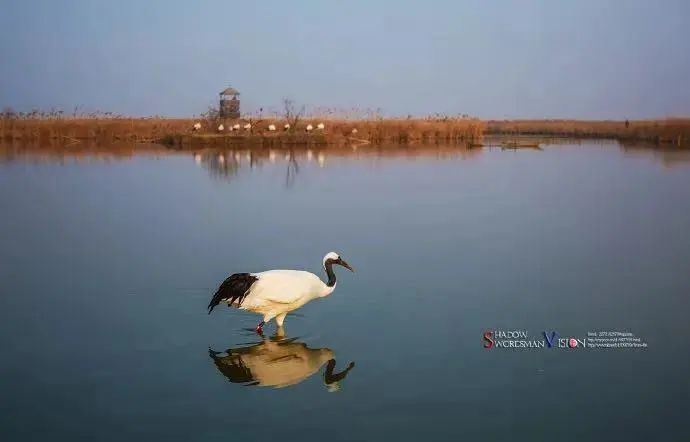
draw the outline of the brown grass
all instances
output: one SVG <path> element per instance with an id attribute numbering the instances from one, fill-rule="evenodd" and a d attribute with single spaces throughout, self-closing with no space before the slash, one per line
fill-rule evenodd
<path id="1" fill-rule="evenodd" d="M 210 145 L 227 146 L 246 143 L 273 146 L 285 144 L 321 144 L 342 145 L 355 143 L 388 144 L 424 144 L 435 143 L 476 145 L 481 143 L 484 134 L 517 135 L 538 135 L 548 137 L 583 138 L 605 138 L 633 142 L 637 141 L 688 147 L 690 143 L 690 118 L 630 121 L 627 127 L 624 121 L 552 120 L 525 120 L 483 121 L 467 117 L 385 118 L 377 117 L 363 118 L 305 117 L 287 133 L 283 131 L 284 120 L 276 117 L 263 119 L 251 118 L 234 121 L 222 121 L 227 131 L 218 134 L 217 127 L 221 121 L 212 119 L 114 118 L 101 117 L 91 118 L 0 118 L 0 142 L 34 142 L 56 144 L 73 144 L 85 142 L 114 143 L 121 141 L 134 142 L 159 142 L 179 146 Z M 236 123 L 243 124 L 250 120 L 253 126 L 251 131 L 228 132 L 227 128 Z M 315 126 L 319 123 L 325 123 L 325 131 L 314 130 L 308 135 L 305 129 L 308 124 Z M 191 126 L 198 121 L 202 123 L 202 130 L 194 133 Z M 268 132 L 269 123 L 276 125 L 278 130 Z"/>
<path id="2" fill-rule="evenodd" d="M 6 119 L 0 120 L 0 139 L 7 141 L 32 141 L 49 142 L 53 141 L 69 143 L 74 141 L 95 140 L 106 143 L 120 141 L 152 142 L 168 134 L 184 131 L 191 127 L 191 120 L 183 119 L 144 118 L 140 119 L 114 118 L 72 118 L 50 119 L 33 119 Z"/>
<path id="3" fill-rule="evenodd" d="M 477 119 L 444 117 L 444 118 L 410 119 L 406 118 L 396 119 L 338 120 L 325 120 L 326 129 L 346 137 L 363 139 L 375 144 L 390 143 L 408 144 L 436 142 L 471 144 L 480 143 L 485 129 L 485 123 Z M 317 121 L 306 120 L 305 124 L 318 124 Z M 356 134 L 351 133 L 353 129 L 357 130 Z"/>
<path id="4" fill-rule="evenodd" d="M 690 143 L 690 118 L 671 118 L 656 120 L 641 120 L 629 121 L 627 127 L 624 121 L 551 120 L 508 120 L 498 121 L 492 120 L 487 122 L 487 133 L 491 134 L 512 135 L 537 135 L 555 137 L 599 138 L 617 139 L 623 141 L 635 141 L 686 146 Z"/>
<path id="5" fill-rule="evenodd" d="M 314 140 L 321 144 L 340 144 L 352 141 L 375 143 L 426 143 L 433 142 L 474 144 L 480 142 L 485 125 L 481 120 L 466 118 L 387 119 L 382 118 L 363 120 L 304 118 L 288 132 L 283 131 L 284 120 L 274 119 L 250 120 L 253 126 L 251 131 L 228 132 L 228 128 L 238 122 L 243 125 L 247 120 L 227 121 L 203 119 L 171 119 L 155 118 L 135 119 L 109 118 L 20 119 L 15 118 L 0 120 L 0 139 L 5 141 L 46 142 L 80 142 L 85 140 L 103 142 L 129 141 L 144 142 L 165 142 L 169 144 L 225 144 L 233 142 L 272 140 L 278 144 L 282 142 L 305 143 Z M 197 132 L 191 130 L 196 121 L 202 122 L 202 130 Z M 218 134 L 217 127 L 222 121 L 226 130 Z M 268 128 L 270 124 L 276 125 L 278 130 L 269 133 Z M 325 123 L 325 129 L 321 131 L 315 128 L 319 123 Z M 314 127 L 313 131 L 307 135 L 306 128 L 309 123 Z"/>

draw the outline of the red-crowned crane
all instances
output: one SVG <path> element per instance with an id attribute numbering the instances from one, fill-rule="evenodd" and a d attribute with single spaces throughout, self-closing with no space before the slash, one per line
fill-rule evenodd
<path id="1" fill-rule="evenodd" d="M 329 280 L 324 283 L 318 276 L 310 272 L 295 270 L 272 270 L 256 273 L 236 273 L 227 278 L 220 286 L 212 298 L 208 306 L 208 314 L 222 302 L 231 306 L 263 315 L 263 320 L 256 326 L 255 331 L 262 335 L 264 325 L 275 317 L 278 327 L 282 327 L 287 313 L 296 310 L 312 300 L 330 295 L 336 287 L 336 276 L 333 270 L 333 265 L 340 265 L 354 272 L 353 268 L 335 252 L 330 252 L 324 256 L 322 263 Z"/>

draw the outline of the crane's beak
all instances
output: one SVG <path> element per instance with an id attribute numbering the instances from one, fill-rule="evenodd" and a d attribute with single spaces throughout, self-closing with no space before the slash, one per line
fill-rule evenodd
<path id="1" fill-rule="evenodd" d="M 345 261 L 341 259 L 340 259 L 338 263 L 339 264 L 344 267 L 351 271 L 352 272 L 354 272 L 354 269 Z"/>

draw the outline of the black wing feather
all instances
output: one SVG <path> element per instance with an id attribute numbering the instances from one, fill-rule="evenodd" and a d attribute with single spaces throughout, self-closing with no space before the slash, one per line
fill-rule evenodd
<path id="1" fill-rule="evenodd" d="M 208 313 L 210 314 L 214 307 L 218 305 L 221 302 L 227 302 L 230 304 L 237 302 L 237 306 L 239 307 L 247 295 L 251 287 L 258 279 L 257 277 L 252 275 L 249 273 L 238 273 L 230 276 L 221 284 L 208 305 Z"/>

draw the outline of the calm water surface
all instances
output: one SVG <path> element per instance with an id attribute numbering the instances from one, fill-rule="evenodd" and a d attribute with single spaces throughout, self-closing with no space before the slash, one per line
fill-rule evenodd
<path id="1" fill-rule="evenodd" d="M 690 440 L 690 356 L 688 352 L 690 277 L 690 156 L 684 153 L 622 148 L 615 144 L 547 145 L 544 150 L 395 149 L 387 156 L 371 148 L 348 153 L 240 151 L 112 156 L 25 154 L 6 149 L 0 167 L 0 436 L 3 441 L 54 440 L 289 441 L 602 440 Z M 275 336 L 272 323 L 265 339 L 244 330 L 259 321 L 253 314 L 221 308 L 208 317 L 205 307 L 215 287 L 229 273 L 277 268 L 299 268 L 319 272 L 322 255 L 336 249 L 355 267 L 357 273 L 341 272 L 333 296 L 309 304 L 286 320 L 284 336 Z M 629 330 L 649 344 L 647 349 L 483 349 L 485 330 L 524 330 L 537 340 L 545 330 L 556 330 L 560 336 L 584 336 L 590 330 Z"/>

